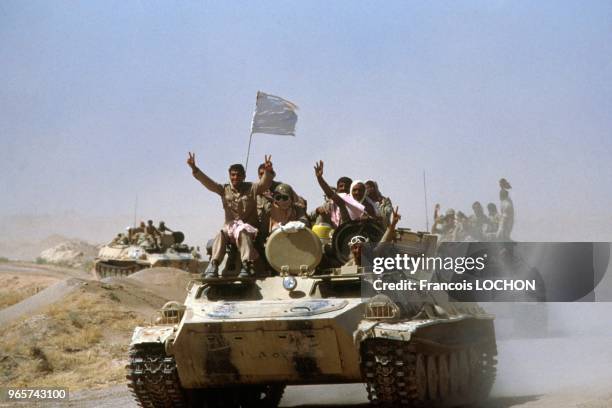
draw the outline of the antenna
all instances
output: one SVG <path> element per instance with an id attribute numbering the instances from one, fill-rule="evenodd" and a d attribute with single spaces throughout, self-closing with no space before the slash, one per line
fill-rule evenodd
<path id="1" fill-rule="evenodd" d="M 137 212 L 138 200 L 138 196 L 136 193 L 135 200 L 134 209 L 134 213 L 133 226 L 136 227 L 137 225 Z"/>
<path id="2" fill-rule="evenodd" d="M 424 169 L 423 173 L 423 177 L 424 195 L 425 210 L 426 222 L 426 231 L 429 231 L 429 225 L 428 220 L 429 222 L 428 209 L 427 191 L 426 182 L 426 174 Z"/>

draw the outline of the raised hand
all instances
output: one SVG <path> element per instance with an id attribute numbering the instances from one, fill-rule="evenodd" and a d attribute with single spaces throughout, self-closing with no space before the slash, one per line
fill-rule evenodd
<path id="1" fill-rule="evenodd" d="M 264 155 L 264 167 L 266 171 L 271 172 L 273 171 L 273 165 L 271 159 L 271 155 Z"/>
<path id="2" fill-rule="evenodd" d="M 399 213 L 399 208 L 398 206 L 392 211 L 391 224 L 394 228 L 400 220 L 401 219 L 401 215 Z"/>
<path id="3" fill-rule="evenodd" d="M 188 156 L 187 163 L 190 167 L 193 171 L 194 170 L 197 168 L 195 158 L 195 153 L 188 152 Z"/>
<path id="4" fill-rule="evenodd" d="M 438 202 L 435 206 L 434 213 L 434 220 L 436 220 L 439 216 L 439 214 L 441 207 L 439 203 Z"/>
<path id="5" fill-rule="evenodd" d="M 323 175 L 323 171 L 324 165 L 323 161 L 318 161 L 320 162 L 316 162 L 314 168 L 316 177 L 322 177 Z"/>

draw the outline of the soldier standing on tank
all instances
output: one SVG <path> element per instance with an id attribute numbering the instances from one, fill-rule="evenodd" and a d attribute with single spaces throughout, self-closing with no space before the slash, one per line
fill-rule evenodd
<path id="1" fill-rule="evenodd" d="M 473 214 L 469 218 L 469 234 L 474 240 L 479 241 L 484 240 L 484 234 L 486 230 L 489 221 L 487 217 L 484 212 L 481 202 L 477 201 L 472 204 Z"/>
<path id="2" fill-rule="evenodd" d="M 379 213 L 380 213 L 382 225 L 386 228 L 389 225 L 393 211 L 393 206 L 391 201 L 389 197 L 383 196 L 380 192 L 377 182 L 372 180 L 367 180 L 365 183 L 367 197 L 373 201 Z"/>
<path id="3" fill-rule="evenodd" d="M 490 234 L 495 234 L 499 227 L 499 215 L 497 207 L 494 203 L 488 203 L 487 208 L 488 214 L 487 216 L 488 222 L 485 235 Z"/>
<path id="4" fill-rule="evenodd" d="M 511 239 L 511 235 L 514 223 L 514 210 L 513 203 L 509 195 L 510 184 L 503 177 L 500 181 L 500 210 L 499 225 L 496 236 L 496 240 L 506 242 L 512 241 Z"/>
<path id="5" fill-rule="evenodd" d="M 263 178 L 256 183 L 244 182 L 246 174 L 244 167 L 240 164 L 230 165 L 229 172 L 230 183 L 222 185 L 214 181 L 210 178 L 197 167 L 195 159 L 195 154 L 190 152 L 187 163 L 192 170 L 193 176 L 212 192 L 218 194 L 221 198 L 225 214 L 224 226 L 216 236 L 213 244 L 211 261 L 205 272 L 205 278 L 217 278 L 219 265 L 225 254 L 226 244 L 230 242 L 237 244 L 240 253 L 242 267 L 238 277 L 245 278 L 253 275 L 253 262 L 258 255 L 253 245 L 253 241 L 258 232 L 257 201 L 257 196 L 262 194 L 269 189 L 273 179 L 273 168 L 270 155 L 265 157 L 265 170 Z"/>

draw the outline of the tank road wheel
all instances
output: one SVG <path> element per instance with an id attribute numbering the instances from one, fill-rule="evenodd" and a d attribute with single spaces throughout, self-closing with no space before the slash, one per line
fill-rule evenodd
<path id="1" fill-rule="evenodd" d="M 433 355 L 429 355 L 427 358 L 427 385 L 429 398 L 434 401 L 438 399 L 438 384 L 439 380 L 437 364 L 436 357 Z"/>
<path id="2" fill-rule="evenodd" d="M 174 358 L 166 355 L 162 344 L 141 344 L 130 347 L 129 358 L 129 363 L 126 367 L 127 371 L 128 386 L 137 401 L 143 408 L 187 407 L 185 394 L 180 384 Z"/>
<path id="3" fill-rule="evenodd" d="M 458 360 L 459 388 L 459 392 L 464 395 L 468 394 L 469 390 L 470 374 L 470 370 L 469 359 L 467 350 L 463 350 L 459 353 Z"/>
<path id="4" fill-rule="evenodd" d="M 414 394 L 416 399 L 420 401 L 424 401 L 427 396 L 427 373 L 424 355 L 420 354 L 416 358 L 415 368 L 414 375 Z"/>
<path id="5" fill-rule="evenodd" d="M 440 399 L 442 400 L 446 399 L 449 395 L 450 391 L 450 376 L 448 362 L 448 355 L 443 354 L 438 357 L 438 376 L 439 380 L 438 387 Z"/>
<path id="6" fill-rule="evenodd" d="M 461 380 L 460 378 L 459 365 L 457 353 L 451 353 L 449 357 L 449 363 L 450 385 L 450 390 L 451 394 L 457 394 L 459 390 L 459 385 Z"/>

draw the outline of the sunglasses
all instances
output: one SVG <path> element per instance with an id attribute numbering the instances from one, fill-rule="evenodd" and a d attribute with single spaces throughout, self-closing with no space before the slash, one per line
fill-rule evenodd
<path id="1" fill-rule="evenodd" d="M 287 201 L 291 198 L 287 195 L 281 194 L 275 194 L 274 196 L 274 200 L 277 201 Z"/>

